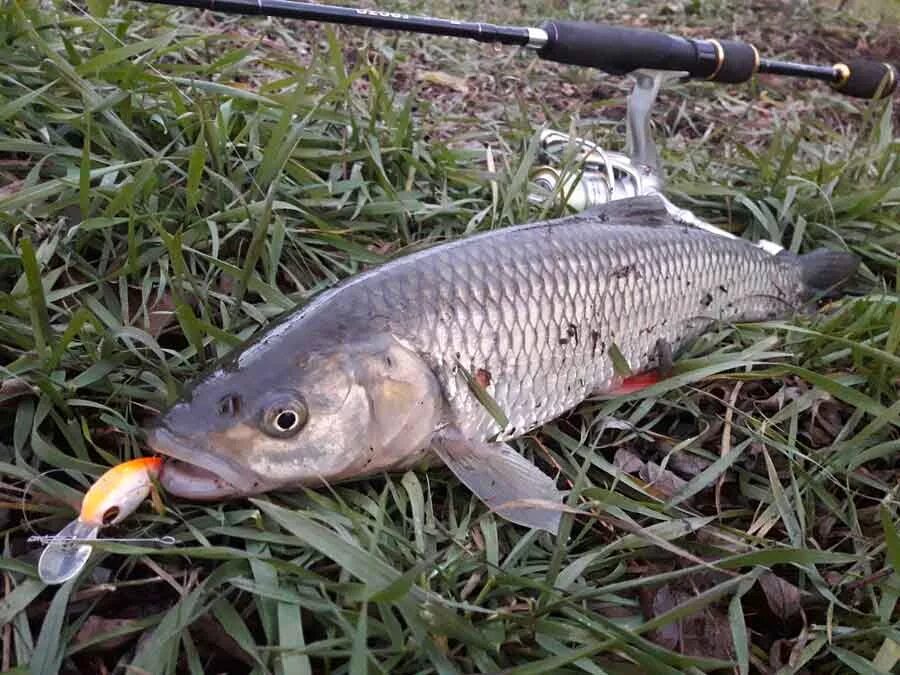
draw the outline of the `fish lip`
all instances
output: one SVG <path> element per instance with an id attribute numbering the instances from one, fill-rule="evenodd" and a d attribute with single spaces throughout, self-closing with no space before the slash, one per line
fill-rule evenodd
<path id="1" fill-rule="evenodd" d="M 153 451 L 188 465 L 202 469 L 210 474 L 210 480 L 214 479 L 226 483 L 237 495 L 247 495 L 258 491 L 262 482 L 261 477 L 251 470 L 239 466 L 232 460 L 215 455 L 204 447 L 191 446 L 183 442 L 179 436 L 162 424 L 146 429 L 147 443 Z M 195 494 L 188 491 L 177 491 L 177 496 L 191 497 Z M 170 463 L 164 465 L 161 477 L 164 486 L 165 469 Z"/>

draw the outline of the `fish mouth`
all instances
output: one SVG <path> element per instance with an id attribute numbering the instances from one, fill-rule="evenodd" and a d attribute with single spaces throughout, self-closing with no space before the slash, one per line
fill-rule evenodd
<path id="1" fill-rule="evenodd" d="M 178 497 L 199 500 L 212 500 L 234 496 L 244 496 L 259 492 L 263 480 L 254 472 L 238 465 L 234 461 L 211 453 L 203 442 L 193 445 L 187 444 L 165 426 L 156 426 L 146 430 L 147 442 L 152 450 L 169 458 L 164 464 L 158 480 L 167 492 Z"/>

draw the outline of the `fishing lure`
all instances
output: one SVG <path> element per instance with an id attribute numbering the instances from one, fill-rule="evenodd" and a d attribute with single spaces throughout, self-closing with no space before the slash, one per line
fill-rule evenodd
<path id="1" fill-rule="evenodd" d="M 142 457 L 115 466 L 102 475 L 84 496 L 79 516 L 52 538 L 40 557 L 38 568 L 40 578 L 47 584 L 61 584 L 77 575 L 85 565 L 91 553 L 91 541 L 96 540 L 100 529 L 119 523 L 135 511 L 151 492 L 154 480 L 159 474 L 165 459 L 158 457 Z"/>

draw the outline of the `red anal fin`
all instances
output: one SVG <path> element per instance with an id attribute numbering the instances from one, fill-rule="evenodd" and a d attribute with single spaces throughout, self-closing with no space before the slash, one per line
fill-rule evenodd
<path id="1" fill-rule="evenodd" d="M 619 386 L 609 392 L 614 395 L 624 395 L 633 393 L 654 385 L 664 379 L 658 370 L 652 370 L 639 374 L 630 376 L 624 379 Z"/>

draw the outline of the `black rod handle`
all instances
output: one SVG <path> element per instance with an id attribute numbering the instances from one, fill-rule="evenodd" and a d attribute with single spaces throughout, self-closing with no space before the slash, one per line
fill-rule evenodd
<path id="1" fill-rule="evenodd" d="M 898 71 L 890 64 L 864 59 L 853 59 L 830 67 L 761 59 L 754 45 L 738 41 L 684 38 L 656 31 L 583 22 L 550 20 L 540 26 L 547 34 L 547 41 L 538 51 L 539 57 L 560 63 L 597 68 L 618 76 L 641 68 L 687 72 L 692 77 L 727 83 L 747 82 L 758 72 L 815 79 L 831 83 L 835 90 L 850 96 L 861 98 L 889 97 L 898 87 Z"/>
<path id="2" fill-rule="evenodd" d="M 629 28 L 574 21 L 547 21 L 540 26 L 548 35 L 547 43 L 537 52 L 542 58 L 571 65 L 594 67 L 610 73 L 619 75 L 643 68 L 687 72 L 692 77 L 737 84 L 749 80 L 759 67 L 759 54 L 754 46 L 742 42 L 723 40 L 696 40 L 644 29 Z"/>
<path id="3" fill-rule="evenodd" d="M 834 65 L 838 78 L 832 83 L 833 89 L 850 96 L 867 99 L 877 98 L 885 98 L 891 95 L 898 87 L 898 71 L 893 65 L 872 60 L 858 58 Z"/>

